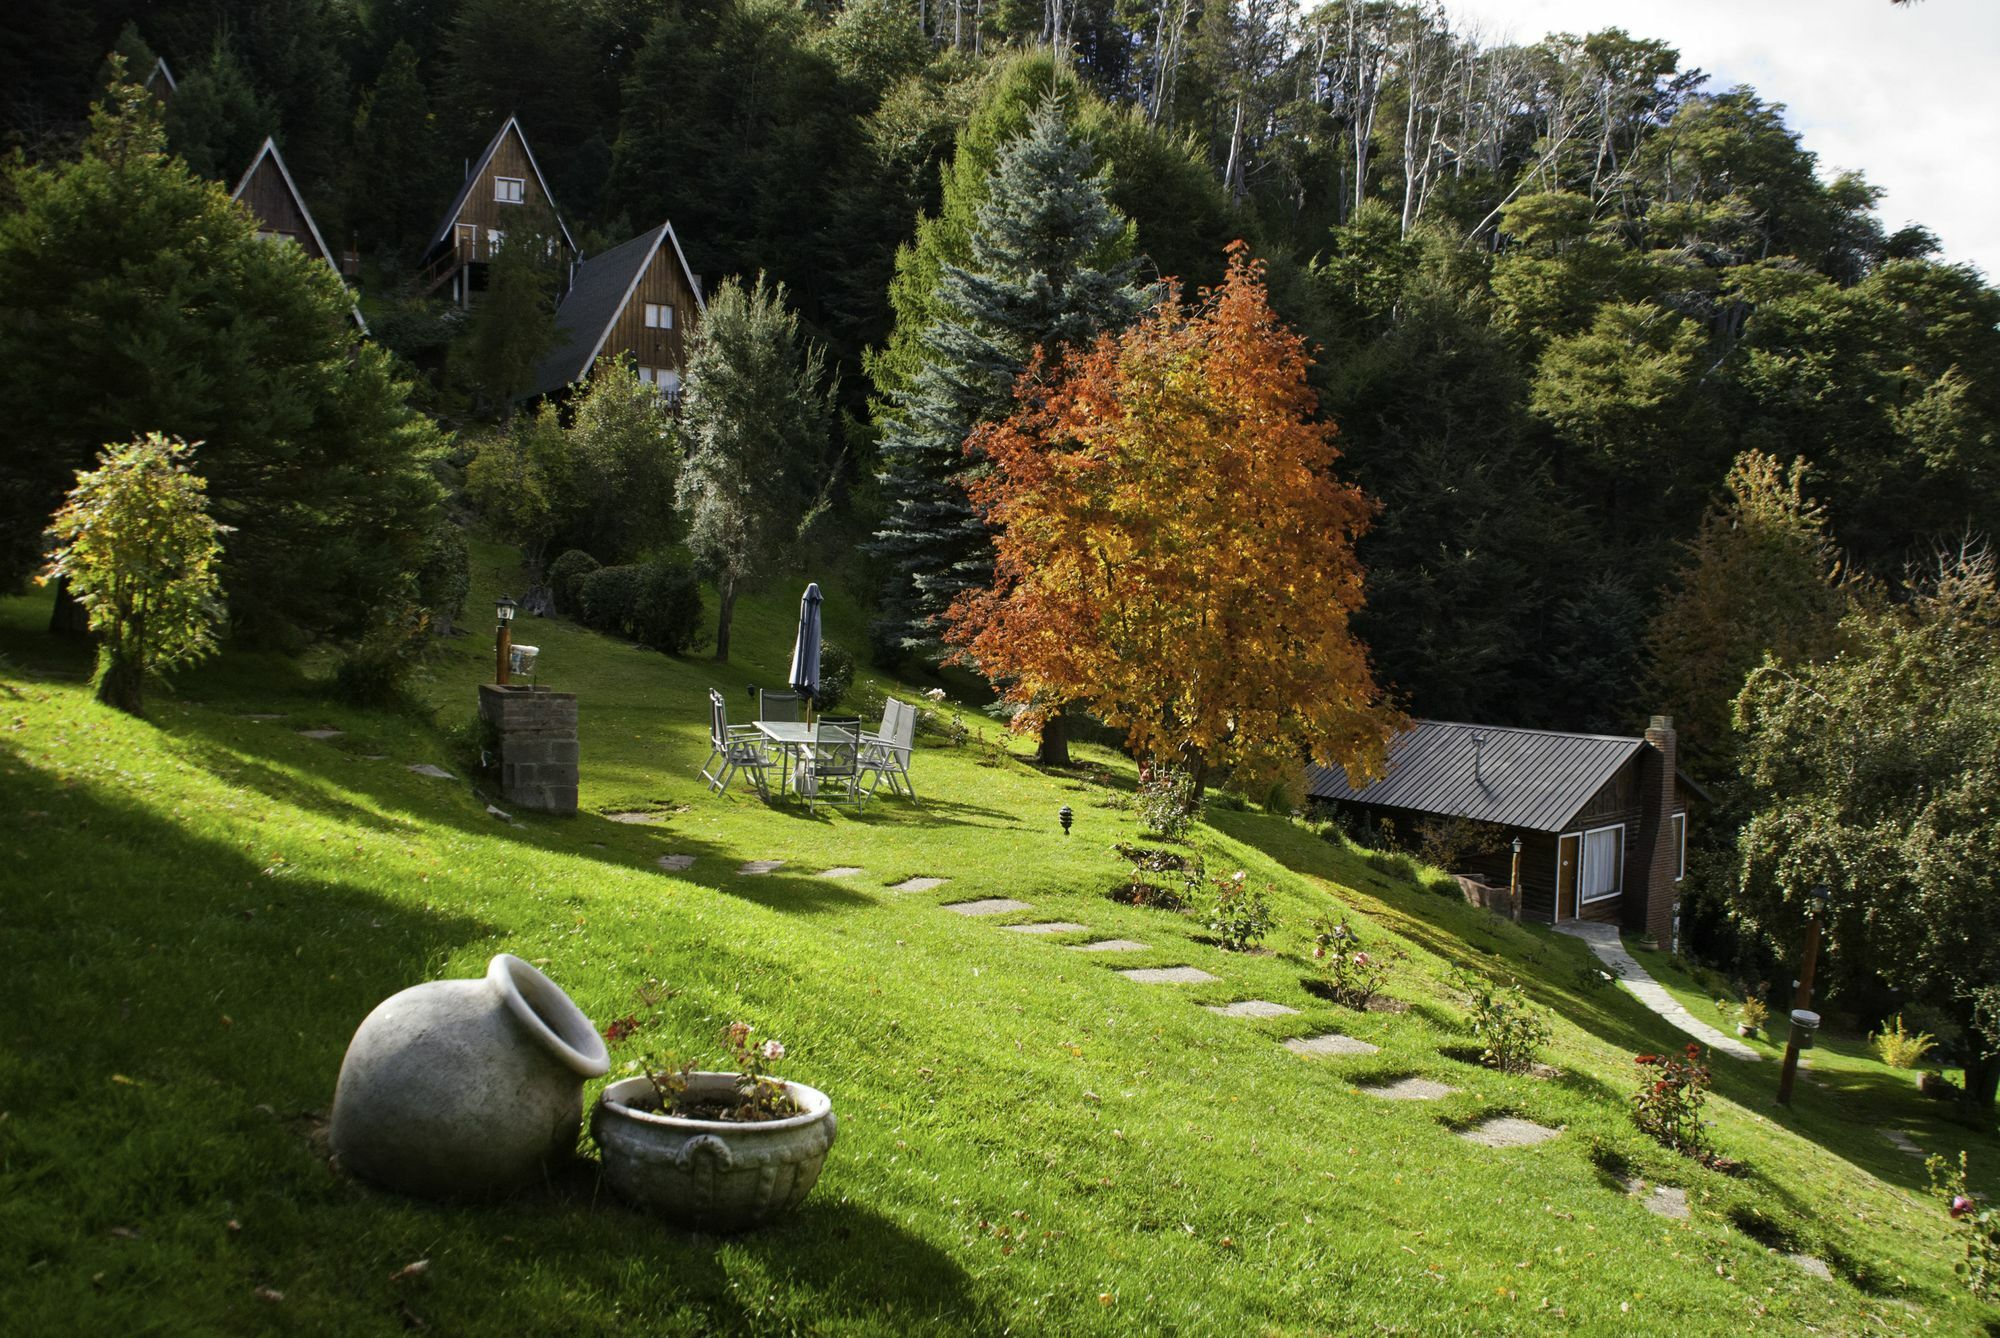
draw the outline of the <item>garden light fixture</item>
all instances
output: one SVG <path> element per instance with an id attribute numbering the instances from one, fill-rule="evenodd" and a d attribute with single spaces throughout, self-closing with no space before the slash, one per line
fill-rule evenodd
<path id="1" fill-rule="evenodd" d="M 1057 816 L 1066 838 L 1069 834 L 1074 820 L 1074 813 L 1070 806 L 1066 804 L 1060 808 Z"/>
<path id="2" fill-rule="evenodd" d="M 511 596 L 501 595 L 496 602 L 495 684 L 506 687 L 510 682 L 511 642 L 511 625 L 517 606 L 516 602 Z"/>

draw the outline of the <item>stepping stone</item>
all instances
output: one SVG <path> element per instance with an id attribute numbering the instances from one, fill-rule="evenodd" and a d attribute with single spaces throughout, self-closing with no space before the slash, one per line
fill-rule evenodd
<path id="1" fill-rule="evenodd" d="M 1495 1117 L 1456 1132 L 1461 1139 L 1491 1148 L 1500 1148 L 1535 1145 L 1558 1137 L 1560 1131 L 1526 1120 L 1514 1117 Z"/>
<path id="2" fill-rule="evenodd" d="M 837 866 L 821 871 L 819 876 L 827 878 L 849 878 L 860 874 L 865 871 L 857 866 Z"/>
<path id="3" fill-rule="evenodd" d="M 1296 1014 L 1298 1010 L 1272 1002 L 1260 1000 L 1244 1000 L 1225 1005 L 1207 1005 L 1207 1011 L 1228 1017 L 1271 1017 Z"/>
<path id="4" fill-rule="evenodd" d="M 362 760 L 373 761 L 380 761 L 388 759 L 386 754 L 370 754 L 363 756 Z"/>
<path id="5" fill-rule="evenodd" d="M 656 862 L 657 866 L 667 872 L 679 872 L 684 871 L 691 867 L 695 861 L 695 857 L 687 854 L 672 854 L 659 857 Z"/>
<path id="6" fill-rule="evenodd" d="M 603 814 L 608 820 L 618 823 L 630 825 L 654 825 L 664 820 L 651 811 L 626 811 Z"/>
<path id="7" fill-rule="evenodd" d="M 1388 1084 L 1364 1086 L 1357 1089 L 1363 1094 L 1386 1100 L 1409 1101 L 1435 1100 L 1454 1093 L 1459 1090 L 1441 1083 L 1419 1077 L 1410 1076 Z"/>
<path id="8" fill-rule="evenodd" d="M 1832 1280 L 1832 1274 L 1828 1264 L 1816 1257 L 1801 1253 L 1789 1253 L 1785 1257 L 1807 1273 L 1823 1280 Z"/>
<path id="9" fill-rule="evenodd" d="M 1163 968 L 1142 968 L 1121 970 L 1119 974 L 1137 983 L 1152 984 L 1195 984 L 1215 981 L 1219 978 L 1198 968 L 1183 965 Z"/>
<path id="10" fill-rule="evenodd" d="M 738 875 L 768 875 L 783 866 L 784 860 L 760 860 L 744 862 L 737 870 Z"/>
<path id="11" fill-rule="evenodd" d="M 1374 1054 L 1380 1050 L 1378 1046 L 1338 1033 L 1327 1033 L 1311 1037 L 1293 1038 L 1284 1041 L 1285 1048 L 1298 1055 L 1309 1056 Z"/>
<path id="12" fill-rule="evenodd" d="M 432 764 L 424 763 L 422 764 L 411 764 L 408 768 L 411 772 L 426 777 L 450 780 L 455 778 L 451 773 Z"/>
<path id="13" fill-rule="evenodd" d="M 926 892 L 942 886 L 949 880 L 944 878 L 920 876 L 911 878 L 889 887 L 889 891 L 900 893 Z"/>
<path id="14" fill-rule="evenodd" d="M 282 713 L 247 713 L 239 715 L 239 719 L 260 723 L 285 719 L 287 717 Z"/>
<path id="15" fill-rule="evenodd" d="M 337 729 L 315 729 L 298 731 L 302 737 L 315 740 L 326 741 L 343 737 L 345 732 Z"/>
<path id="16" fill-rule="evenodd" d="M 1904 1153 L 1921 1158 L 1925 1156 L 1924 1150 L 1918 1145 L 1904 1131 L 1885 1129 L 1881 1131 L 1889 1143 Z"/>
<path id="17" fill-rule="evenodd" d="M 1687 1220 L 1690 1214 L 1686 1191 L 1681 1187 L 1658 1185 L 1642 1201 L 1642 1206 L 1648 1211 L 1665 1218 L 1676 1220 Z M 1644 1181 L 1635 1178 L 1625 1181 L 1628 1194 L 1638 1196 L 1644 1188 Z"/>
<path id="18" fill-rule="evenodd" d="M 1039 935 L 1082 932 L 1088 932 L 1088 926 L 1071 922 L 1043 922 L 1039 923 L 1019 924 L 1004 926 L 1007 930 L 1014 932 Z"/>
<path id="19" fill-rule="evenodd" d="M 990 898 L 950 904 L 943 909 L 965 916 L 980 917 L 1023 911 L 1031 908 L 1029 903 L 1007 898 Z"/>
<path id="20" fill-rule="evenodd" d="M 1109 939 L 1078 945 L 1072 945 L 1071 950 L 1087 952 L 1122 952 L 1144 950 L 1149 946 L 1139 942 L 1125 939 Z"/>
<path id="21" fill-rule="evenodd" d="M 485 810 L 487 814 L 507 823 L 512 821 L 511 815 L 492 804 L 487 804 Z"/>

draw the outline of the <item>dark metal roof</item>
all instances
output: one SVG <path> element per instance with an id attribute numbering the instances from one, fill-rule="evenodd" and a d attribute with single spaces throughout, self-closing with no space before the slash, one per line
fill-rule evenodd
<path id="1" fill-rule="evenodd" d="M 1385 777 L 1356 790 L 1339 768 L 1308 767 L 1308 792 L 1313 798 L 1348 801 L 1472 819 L 1538 831 L 1561 832 L 1570 818 L 1646 744 L 1642 738 L 1552 732 L 1419 719 L 1389 743 Z"/>
<path id="2" fill-rule="evenodd" d="M 576 266 L 571 287 L 557 311 L 558 343 L 536 368 L 532 393 L 545 395 L 586 377 L 609 331 L 658 249 L 668 226 L 664 224 Z"/>

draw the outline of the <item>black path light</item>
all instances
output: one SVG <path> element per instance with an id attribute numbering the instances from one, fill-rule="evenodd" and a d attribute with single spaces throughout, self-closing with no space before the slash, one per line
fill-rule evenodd
<path id="1" fill-rule="evenodd" d="M 1069 834 L 1074 820 L 1074 813 L 1069 805 L 1065 804 L 1060 808 L 1057 816 L 1066 838 Z"/>
<path id="2" fill-rule="evenodd" d="M 511 624 L 518 604 L 511 596 L 501 595 L 496 602 L 496 685 L 507 686 L 510 681 L 511 640 Z"/>

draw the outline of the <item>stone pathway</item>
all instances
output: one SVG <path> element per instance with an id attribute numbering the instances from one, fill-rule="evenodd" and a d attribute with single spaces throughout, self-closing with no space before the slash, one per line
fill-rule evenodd
<path id="1" fill-rule="evenodd" d="M 310 739 L 321 741 L 330 741 L 344 736 L 345 732 L 341 730 L 328 728 L 297 731 L 301 736 Z"/>
<path id="2" fill-rule="evenodd" d="M 1372 1054 L 1380 1051 L 1378 1046 L 1337 1033 L 1327 1033 L 1310 1037 L 1286 1039 L 1283 1043 L 1285 1048 L 1298 1055 L 1309 1056 Z"/>
<path id="3" fill-rule="evenodd" d="M 1003 927 L 1011 932 L 1035 935 L 1045 935 L 1084 932 L 1088 932 L 1088 926 L 1072 922 L 1058 921 L 1008 925 Z"/>
<path id="4" fill-rule="evenodd" d="M 1478 1124 L 1456 1131 L 1458 1137 L 1482 1146 L 1500 1148 L 1536 1145 L 1558 1137 L 1560 1131 L 1524 1119 L 1503 1116 L 1490 1118 Z"/>
<path id="5" fill-rule="evenodd" d="M 737 873 L 741 875 L 767 875 L 784 866 L 785 860 L 759 860 L 746 862 L 739 866 Z"/>
<path id="6" fill-rule="evenodd" d="M 1143 943 L 1126 939 L 1110 939 L 1071 946 L 1071 950 L 1083 952 L 1124 952 L 1145 950 L 1149 946 Z"/>
<path id="7" fill-rule="evenodd" d="M 1674 1220 L 1687 1220 L 1690 1214 L 1686 1189 L 1674 1186 L 1656 1185 L 1643 1197 L 1641 1206 L 1658 1216 Z M 1626 1192 L 1633 1197 L 1639 1197 L 1646 1189 L 1646 1183 L 1637 1177 L 1625 1181 Z"/>
<path id="8" fill-rule="evenodd" d="M 657 866 L 667 872 L 681 872 L 691 868 L 695 861 L 695 856 L 687 854 L 670 854 L 659 857 L 656 862 Z"/>
<path id="9" fill-rule="evenodd" d="M 415 774 L 432 778 L 451 780 L 456 778 L 451 773 L 432 764 L 422 763 L 409 765 L 408 769 Z"/>
<path id="10" fill-rule="evenodd" d="M 1198 968 L 1183 965 L 1170 967 L 1126 969 L 1119 971 L 1119 974 L 1138 983 L 1149 984 L 1192 984 L 1212 982 L 1220 978 Z"/>
<path id="11" fill-rule="evenodd" d="M 1206 1010 L 1227 1017 L 1251 1017 L 1262 1018 L 1297 1014 L 1299 1010 L 1273 1002 L 1261 1000 L 1244 1000 L 1225 1005 L 1209 1005 Z"/>
<path id="12" fill-rule="evenodd" d="M 889 887 L 888 891 L 900 893 L 909 893 L 930 891 L 942 886 L 949 880 L 944 878 L 919 876 L 910 878 Z"/>
<path id="13" fill-rule="evenodd" d="M 1382 1099 L 1401 1101 L 1419 1101 L 1439 1099 L 1460 1090 L 1432 1080 L 1414 1076 L 1410 1076 L 1387 1084 L 1361 1086 L 1356 1089 L 1362 1094 Z"/>
<path id="14" fill-rule="evenodd" d="M 857 876 L 865 871 L 859 866 L 836 866 L 821 871 L 820 877 L 839 879 Z"/>
<path id="15" fill-rule="evenodd" d="M 1703 1044 L 1738 1059 L 1757 1061 L 1762 1058 L 1755 1050 L 1695 1017 L 1649 975 L 1643 966 L 1625 951 L 1614 926 L 1590 922 L 1568 921 L 1556 926 L 1557 931 L 1582 939 L 1627 990 L 1673 1026 Z"/>
<path id="16" fill-rule="evenodd" d="M 944 909 L 963 916 L 982 917 L 1017 912 L 1033 908 L 1029 903 L 1007 898 L 989 898 L 945 905 Z"/>

